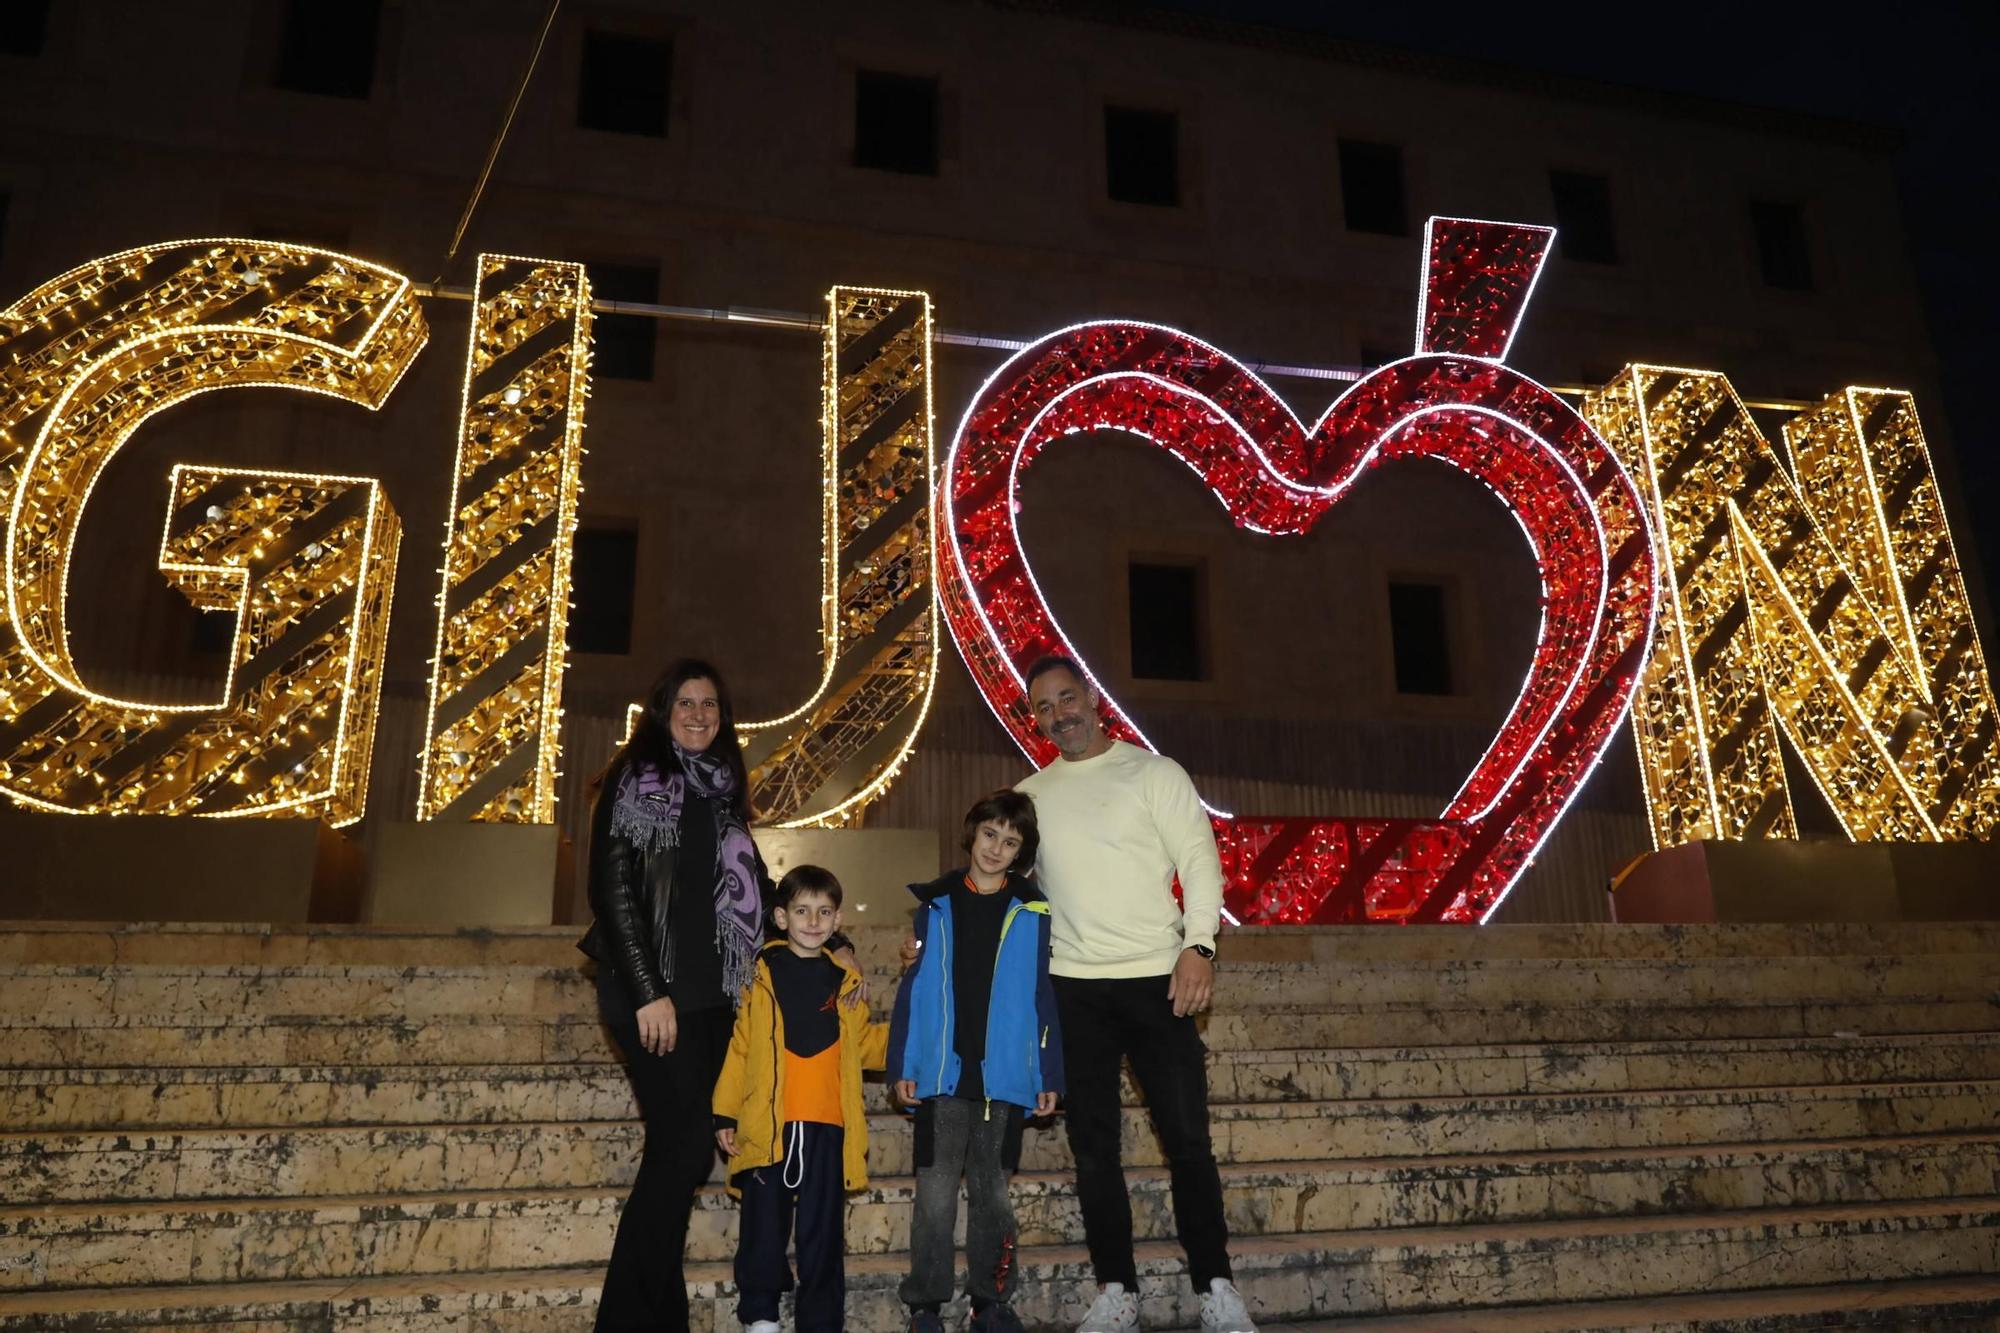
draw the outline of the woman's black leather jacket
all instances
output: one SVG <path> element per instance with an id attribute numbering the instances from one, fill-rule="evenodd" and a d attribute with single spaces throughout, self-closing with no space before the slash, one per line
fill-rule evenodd
<path id="1" fill-rule="evenodd" d="M 715 885 L 677 886 L 675 848 L 649 849 L 612 830 L 612 812 L 616 797 L 616 781 L 607 781 L 593 808 L 588 867 L 588 894 L 595 920 L 577 947 L 603 967 L 613 968 L 637 1008 L 667 996 L 674 947 L 673 910 L 676 891 L 693 891 L 712 901 Z M 755 864 L 760 900 L 767 912 L 776 890 L 759 850 Z M 829 937 L 828 946 L 836 950 L 853 947 L 845 933 Z"/>
<path id="2" fill-rule="evenodd" d="M 588 867 L 588 895 L 595 920 L 578 947 L 601 965 L 613 968 L 638 1008 L 668 995 L 664 976 L 671 971 L 671 914 L 675 884 L 675 852 L 672 847 L 650 850 L 611 830 L 611 813 L 617 797 L 615 782 L 607 782 L 600 792 L 592 814 Z"/>

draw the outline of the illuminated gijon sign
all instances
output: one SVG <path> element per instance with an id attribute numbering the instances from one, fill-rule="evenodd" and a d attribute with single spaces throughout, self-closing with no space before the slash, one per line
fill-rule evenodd
<path id="1" fill-rule="evenodd" d="M 1237 820 L 1222 831 L 1245 912 L 1283 919 L 1468 917 L 1490 911 L 1566 805 L 1631 694 L 1655 842 L 1788 835 L 1793 827 L 1775 735 L 1786 732 L 1854 838 L 1986 837 L 2000 812 L 1996 710 L 1912 401 L 1894 390 L 1846 389 L 1787 425 L 1790 466 L 1761 437 L 1719 373 L 1633 366 L 1585 401 L 1584 420 L 1502 362 L 1548 245 L 1548 230 L 1438 219 L 1428 228 L 1419 354 L 1356 385 L 1307 434 L 1249 372 L 1188 336 L 1143 325 L 1090 325 L 1037 343 L 1034 373 L 983 391 L 959 436 L 971 473 L 934 488 L 930 300 L 921 293 L 839 287 L 828 295 L 822 390 L 821 681 L 791 713 L 744 726 L 762 809 L 775 823 L 847 824 L 888 786 L 916 742 L 935 684 L 938 609 L 932 523 L 957 524 L 945 592 L 961 650 L 1011 731 L 1025 740 L 991 637 L 1011 656 L 1063 642 L 1051 624 L 1035 631 L 1025 556 L 1005 544 L 1012 510 L 980 507 L 978 448 L 1037 451 L 1053 431 L 1140 430 L 1204 474 L 1239 522 L 1271 532 L 1302 531 L 1366 464 L 1404 454 L 1442 457 L 1479 476 L 1524 518 L 1552 598 L 1530 683 L 1486 759 L 1437 822 Z M 153 414 L 200 392 L 264 385 L 324 393 L 379 411 L 428 337 L 412 283 L 382 266 L 307 246 L 225 239 L 168 243 L 109 256 L 53 279 L 0 313 L 0 585 L 0 795 L 46 811 L 361 818 L 401 528 L 382 484 L 368 477 L 177 465 L 171 476 L 159 567 L 196 605 L 236 616 L 226 677 L 211 703 L 168 706 L 95 691 L 71 660 L 64 610 L 75 538 L 92 486 L 123 442 Z M 575 263 L 486 255 L 479 259 L 437 609 L 417 817 L 528 822 L 553 820 L 569 556 L 577 511 L 589 350 L 590 285 Z M 1015 382 L 1050 399 L 1008 426 Z"/>

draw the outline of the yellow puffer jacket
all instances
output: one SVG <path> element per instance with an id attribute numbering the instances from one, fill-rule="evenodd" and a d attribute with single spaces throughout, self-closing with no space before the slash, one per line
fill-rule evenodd
<path id="1" fill-rule="evenodd" d="M 728 1164 L 730 1194 L 738 1194 L 733 1180 L 739 1172 L 777 1163 L 783 1158 L 782 1111 L 784 1099 L 783 1024 L 768 966 L 761 957 L 738 1008 L 731 1044 L 713 1096 L 713 1113 L 736 1120 L 736 1152 Z M 867 1004 L 847 1005 L 847 997 L 862 983 L 858 973 L 845 969 L 840 988 L 840 1097 L 844 1129 L 843 1168 L 845 1189 L 854 1190 L 866 1186 L 867 1123 L 862 1098 L 862 1071 L 885 1069 L 889 1025 L 870 1021 Z M 781 941 L 767 946 L 765 950 L 790 947 Z"/>

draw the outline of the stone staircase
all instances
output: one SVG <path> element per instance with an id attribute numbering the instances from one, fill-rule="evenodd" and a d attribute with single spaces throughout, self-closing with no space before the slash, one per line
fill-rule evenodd
<path id="1" fill-rule="evenodd" d="M 1339 1318 L 1342 1329 L 2000 1329 L 2000 924 L 1881 926 L 1338 928 L 1233 934 L 1209 1020 L 1213 1122 L 1240 1283 L 1268 1328 Z M 448 933 L 366 927 L 24 925 L 0 928 L 0 1329 L 586 1330 L 639 1135 L 567 930 Z M 1088 1272 L 1062 1133 L 1030 1131 L 1015 1195 L 1023 1234 L 1021 1309 L 1031 1323 L 1061 1326 L 1081 1313 Z M 873 1184 L 849 1205 L 851 1328 L 894 1329 L 911 1191 L 908 1125 L 886 1112 L 871 1118 Z M 1128 1158 L 1149 1324 L 1192 1325 L 1158 1150 L 1135 1098 L 1128 1097 Z M 734 1209 L 715 1188 L 699 1199 L 688 1251 L 699 1329 L 731 1330 Z M 886 992 L 897 930 L 862 931 L 863 959 Z"/>

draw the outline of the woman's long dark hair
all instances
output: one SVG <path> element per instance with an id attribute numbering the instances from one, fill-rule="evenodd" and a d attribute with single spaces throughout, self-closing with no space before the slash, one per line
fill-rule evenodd
<path id="1" fill-rule="evenodd" d="M 747 823 L 752 817 L 747 769 L 734 723 L 733 703 L 726 681 L 713 665 L 701 659 L 685 658 L 670 663 L 649 689 L 631 735 L 594 783 L 592 788 L 613 787 L 631 763 L 647 764 L 663 772 L 679 772 L 680 765 L 672 744 L 669 723 L 674 703 L 682 686 L 691 680 L 705 679 L 714 686 L 718 700 L 719 726 L 708 751 L 721 757 L 737 779 L 736 814 Z"/>

